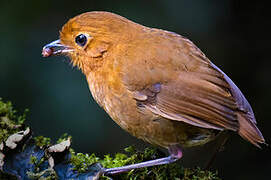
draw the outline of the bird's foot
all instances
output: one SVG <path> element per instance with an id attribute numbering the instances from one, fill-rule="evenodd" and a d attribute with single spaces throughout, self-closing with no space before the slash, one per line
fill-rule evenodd
<path id="1" fill-rule="evenodd" d="M 168 157 L 162 158 L 157 159 L 144 162 L 130 165 L 120 167 L 105 169 L 104 172 L 105 175 L 109 175 L 116 174 L 129 171 L 133 169 L 141 168 L 146 167 L 154 166 L 158 165 L 169 164 L 174 162 L 178 160 L 182 157 L 182 152 L 180 147 L 176 146 L 172 146 L 168 149 L 170 154 Z"/>

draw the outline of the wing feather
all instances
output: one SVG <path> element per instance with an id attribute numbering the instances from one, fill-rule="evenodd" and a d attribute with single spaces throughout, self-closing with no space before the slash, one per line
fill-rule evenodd
<path id="1" fill-rule="evenodd" d="M 197 126 L 207 128 L 237 130 L 239 126 L 235 112 L 237 108 L 236 104 L 228 89 L 226 89 L 226 83 L 220 78 L 215 79 L 217 83 L 210 83 L 214 81 L 212 78 L 208 78 L 212 76 L 198 76 L 197 73 L 192 73 L 186 72 L 180 74 L 178 78 L 171 82 L 161 84 L 159 92 L 152 92 L 150 87 L 139 93 L 144 93 L 151 99 L 144 101 L 140 101 L 143 105 L 154 113 L 172 120 L 181 121 Z M 155 100 L 153 97 L 155 94 Z"/>

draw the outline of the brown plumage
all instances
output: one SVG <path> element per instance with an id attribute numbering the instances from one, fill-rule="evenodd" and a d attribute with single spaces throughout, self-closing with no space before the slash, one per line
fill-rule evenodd
<path id="1" fill-rule="evenodd" d="M 44 57 L 56 54 L 64 54 L 70 57 L 73 64 L 79 67 L 86 76 L 90 90 L 94 98 L 105 110 L 116 123 L 131 134 L 152 144 L 168 148 L 171 154 L 176 155 L 173 148 L 178 144 L 184 147 L 188 147 L 203 144 L 215 138 L 218 132 L 228 130 L 236 132 L 245 139 L 257 146 L 265 142 L 263 137 L 256 125 L 256 121 L 251 107 L 241 92 L 228 76 L 217 67 L 189 40 L 178 34 L 162 30 L 145 27 L 113 13 L 103 12 L 89 12 L 75 17 L 67 22 L 63 27 L 60 33 L 60 40 L 52 43 L 44 47 L 43 51 Z"/>

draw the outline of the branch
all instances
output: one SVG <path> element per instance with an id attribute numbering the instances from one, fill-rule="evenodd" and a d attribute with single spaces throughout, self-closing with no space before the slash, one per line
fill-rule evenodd
<path id="1" fill-rule="evenodd" d="M 178 162 L 167 165 L 163 165 L 145 168 L 136 169 L 126 173 L 122 173 L 111 177 L 103 176 L 103 172 L 104 168 L 109 168 L 118 167 L 158 158 L 166 156 L 165 154 L 154 148 L 147 148 L 142 152 L 138 151 L 133 147 L 125 148 L 124 153 L 118 153 L 114 155 L 105 155 L 104 158 L 100 158 L 93 154 L 76 153 L 71 147 L 71 137 L 66 134 L 59 138 L 56 144 L 52 144 L 50 139 L 42 136 L 34 137 L 32 135 L 31 129 L 25 126 L 24 122 L 26 117 L 25 113 L 19 116 L 13 108 L 10 102 L 5 103 L 0 99 L 0 179 L 44 179 L 48 180 L 57 179 L 72 179 L 76 180 L 83 179 L 141 179 L 180 179 L 187 180 L 191 179 L 196 180 L 219 180 L 217 173 L 202 170 L 199 168 L 190 169 L 182 167 Z"/>

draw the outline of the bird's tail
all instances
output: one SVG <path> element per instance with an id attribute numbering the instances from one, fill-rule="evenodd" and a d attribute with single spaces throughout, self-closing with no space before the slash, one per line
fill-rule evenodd
<path id="1" fill-rule="evenodd" d="M 256 146 L 260 148 L 260 146 L 259 144 L 265 143 L 264 137 L 263 136 L 259 129 L 257 127 L 253 120 L 254 116 L 246 113 L 240 112 L 237 114 L 238 118 L 240 127 L 239 128 L 239 135 Z"/>

